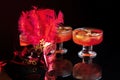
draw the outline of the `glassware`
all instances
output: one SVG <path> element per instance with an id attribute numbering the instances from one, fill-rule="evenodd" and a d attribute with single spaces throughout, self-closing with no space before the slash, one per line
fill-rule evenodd
<path id="1" fill-rule="evenodd" d="M 103 40 L 103 31 L 101 29 L 84 27 L 82 28 L 78 28 L 74 30 L 73 31 L 73 40 L 76 44 L 84 46 L 82 48 L 82 49 L 78 54 L 79 57 L 82 58 L 82 63 L 79 63 L 75 64 L 74 68 L 73 69 L 73 76 L 78 79 L 87 80 L 99 80 L 97 79 L 101 78 L 101 70 L 99 66 L 99 65 L 92 63 L 92 58 L 96 57 L 97 53 L 94 51 L 93 50 L 93 46 L 96 45 L 100 44 Z"/>
<path id="2" fill-rule="evenodd" d="M 56 38 L 57 48 L 57 52 L 58 50 L 62 52 L 60 53 L 66 53 L 67 51 L 67 49 L 63 48 L 63 42 L 65 42 L 71 39 L 72 37 L 72 27 L 68 26 L 60 26 L 59 28 L 58 26 Z"/>
<path id="3" fill-rule="evenodd" d="M 19 36 L 19 40 L 20 46 L 26 46 L 30 45 L 30 44 L 27 39 L 27 36 L 26 35 L 21 33 Z"/>
<path id="4" fill-rule="evenodd" d="M 50 59 L 48 61 L 52 62 L 49 64 L 49 68 L 50 67 L 48 71 L 49 71 L 49 74 L 51 74 L 57 77 L 59 76 L 66 77 L 70 75 L 71 75 L 72 71 L 72 64 L 69 60 L 63 59 L 63 54 L 66 53 L 67 53 L 67 49 L 63 48 L 63 42 L 65 42 L 71 39 L 72 37 L 72 27 L 68 26 L 59 26 L 57 29 L 56 38 L 55 42 L 57 47 L 49 52 L 53 54 L 49 55 L 48 59 Z M 52 76 L 51 78 L 53 78 Z"/>

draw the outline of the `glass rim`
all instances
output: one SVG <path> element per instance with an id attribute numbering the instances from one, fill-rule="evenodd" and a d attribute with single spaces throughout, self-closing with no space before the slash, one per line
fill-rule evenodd
<path id="1" fill-rule="evenodd" d="M 74 32 L 76 30 L 88 29 L 93 30 L 99 30 L 100 32 L 99 33 L 103 34 L 103 29 L 92 27 L 79 27 L 77 28 L 76 28 L 72 31 Z"/>

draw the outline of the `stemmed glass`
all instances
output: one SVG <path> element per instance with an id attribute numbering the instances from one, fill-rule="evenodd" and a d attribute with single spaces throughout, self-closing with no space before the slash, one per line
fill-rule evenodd
<path id="1" fill-rule="evenodd" d="M 67 49 L 63 48 L 63 42 L 65 42 L 71 39 L 72 35 L 72 27 L 68 26 L 59 26 L 57 30 L 56 38 L 57 50 L 58 51 L 60 51 L 62 53 L 67 53 Z"/>
<path id="2" fill-rule="evenodd" d="M 72 72 L 72 68 L 73 68 L 72 64 L 69 60 L 65 59 L 63 59 L 63 54 L 66 53 L 67 53 L 67 49 L 65 48 L 63 48 L 63 42 L 65 42 L 71 39 L 72 37 L 72 27 L 68 26 L 60 26 L 57 28 L 56 39 L 55 41 L 56 47 L 57 48 L 49 52 L 53 53 L 49 56 L 48 60 L 49 59 L 48 61 L 52 61 L 51 62 L 49 65 L 49 67 L 52 69 L 49 69 L 49 75 L 53 75 L 57 77 L 59 76 L 64 77 L 70 76 Z"/>
<path id="3" fill-rule="evenodd" d="M 93 50 L 93 46 L 99 44 L 103 41 L 103 31 L 101 29 L 86 27 L 82 27 L 84 28 L 77 28 L 74 30 L 73 31 L 73 40 L 76 44 L 81 45 L 82 45 L 82 49 L 78 54 L 79 57 L 82 58 L 82 62 L 80 63 L 75 64 L 73 68 L 73 75 L 76 79 L 89 80 L 96 80 L 100 79 L 102 74 L 101 75 L 101 70 L 100 66 L 94 63 L 92 63 L 92 58 L 96 57 L 97 53 L 94 51 Z"/>
<path id="4" fill-rule="evenodd" d="M 72 63 L 68 60 L 67 59 L 63 59 L 63 55 L 61 54 L 67 53 L 67 49 L 63 47 L 63 43 L 71 39 L 72 39 L 72 27 L 68 26 L 59 26 L 57 30 L 56 40 L 57 46 L 55 53 L 56 53 L 56 61 L 54 62 L 54 66 L 53 66 L 56 72 L 56 75 L 59 76 L 66 77 L 70 75 L 71 75 L 72 69 Z"/>

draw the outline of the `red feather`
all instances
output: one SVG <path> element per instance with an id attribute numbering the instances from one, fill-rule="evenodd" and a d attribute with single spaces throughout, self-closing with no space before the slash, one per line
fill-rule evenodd
<path id="1" fill-rule="evenodd" d="M 62 11 L 59 11 L 57 21 L 58 24 L 64 24 L 64 17 Z"/>
<path id="2" fill-rule="evenodd" d="M 50 9 L 32 9 L 32 10 L 24 12 L 23 11 L 19 19 L 18 23 L 19 31 L 26 36 L 26 40 L 28 40 L 27 42 L 34 45 L 37 44 L 39 44 L 40 40 L 44 39 L 47 42 L 54 42 L 55 40 L 56 32 L 57 28 L 56 30 L 58 24 L 63 23 L 64 23 L 63 19 L 63 15 L 61 11 L 59 12 L 58 17 L 56 15 L 54 10 Z"/>

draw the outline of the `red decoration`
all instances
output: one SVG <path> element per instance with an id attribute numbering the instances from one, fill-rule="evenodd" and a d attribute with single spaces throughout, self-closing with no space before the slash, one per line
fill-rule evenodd
<path id="1" fill-rule="evenodd" d="M 25 36 L 24 39 L 25 37 L 24 41 L 25 39 L 28 45 L 29 44 L 35 45 L 40 43 L 40 39 L 41 41 L 42 39 L 46 42 L 54 42 L 56 34 L 56 30 L 58 29 L 56 29 L 58 25 L 64 22 L 63 19 L 63 15 L 61 11 L 60 10 L 58 16 L 56 15 L 54 10 L 50 9 L 39 9 L 35 8 L 33 9 L 25 12 L 23 11 L 19 19 L 18 23 L 19 31 L 22 33 L 19 35 L 24 36 Z"/>

